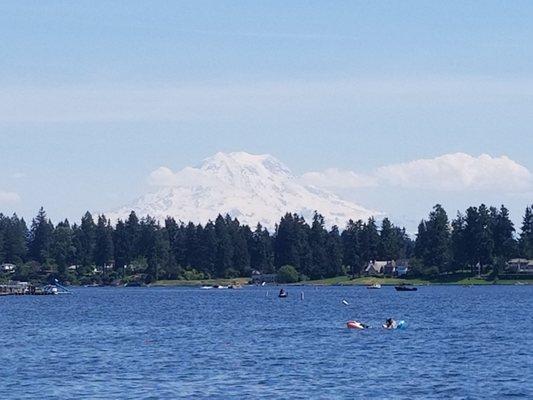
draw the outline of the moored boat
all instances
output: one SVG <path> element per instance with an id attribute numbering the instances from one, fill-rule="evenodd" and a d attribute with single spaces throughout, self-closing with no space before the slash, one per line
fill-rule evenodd
<path id="1" fill-rule="evenodd" d="M 416 287 L 404 285 L 399 285 L 401 286 L 395 286 L 395 289 L 398 291 L 417 291 L 418 289 Z"/>
<path id="2" fill-rule="evenodd" d="M 373 283 L 373 284 L 367 286 L 367 289 L 381 289 L 381 284 L 377 283 Z"/>

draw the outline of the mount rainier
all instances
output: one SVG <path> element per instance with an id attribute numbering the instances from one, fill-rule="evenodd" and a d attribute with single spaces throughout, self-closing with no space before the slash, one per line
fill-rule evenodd
<path id="1" fill-rule="evenodd" d="M 165 167 L 161 167 L 151 174 L 152 184 L 162 187 L 157 191 L 143 196 L 133 204 L 108 214 L 112 221 L 126 218 L 133 209 L 139 217 L 149 215 L 162 222 L 167 216 L 186 222 L 204 223 L 226 213 L 253 228 L 258 223 L 272 230 L 283 215 L 288 212 L 300 214 L 309 222 L 315 210 L 323 215 L 328 226 L 337 225 L 342 228 L 349 219 L 365 219 L 378 213 L 342 199 L 332 193 L 313 186 L 301 184 L 286 166 L 270 155 L 254 155 L 243 152 L 219 153 L 207 159 L 197 168 L 188 167 L 176 173 Z"/>

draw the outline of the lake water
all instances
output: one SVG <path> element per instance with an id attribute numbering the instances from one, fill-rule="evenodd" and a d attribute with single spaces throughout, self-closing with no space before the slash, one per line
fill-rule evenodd
<path id="1" fill-rule="evenodd" d="M 93 399 L 258 398 L 380 398 L 395 399 L 462 398 L 467 399 L 516 397 L 533 399 L 533 287 L 520 286 L 460 287 L 420 287 L 418 292 L 397 292 L 390 286 L 377 291 L 359 287 L 288 287 L 288 299 L 277 299 L 277 287 L 247 288 L 240 290 L 208 290 L 184 288 L 76 288 L 73 295 L 0 297 L 0 398 L 89 398 Z M 387 317 L 406 320 L 408 329 L 389 331 L 379 328 Z M 344 323 L 350 319 L 360 319 L 373 327 L 365 331 L 347 330 Z"/>

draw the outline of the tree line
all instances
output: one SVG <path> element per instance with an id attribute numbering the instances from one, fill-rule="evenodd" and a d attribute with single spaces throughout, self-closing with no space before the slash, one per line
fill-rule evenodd
<path id="1" fill-rule="evenodd" d="M 533 259 L 533 206 L 526 208 L 520 235 L 516 234 L 507 209 L 503 205 L 498 209 L 483 205 L 470 207 L 450 221 L 444 209 L 439 205 L 435 206 L 426 220 L 420 222 L 415 240 L 411 239 L 404 229 L 396 226 L 386 217 L 378 224 L 375 219 L 348 221 L 342 231 L 336 226 L 326 228 L 323 216 L 316 212 L 309 224 L 302 216 L 288 213 L 281 218 L 273 233 L 259 224 L 253 229 L 226 214 L 204 224 L 183 223 L 169 217 L 161 224 L 149 216 L 140 218 L 132 211 L 126 220 L 120 220 L 114 225 L 103 214 L 95 218 L 87 211 L 79 223 L 70 224 L 68 220 L 53 224 L 42 207 L 28 228 L 24 219 L 14 215 L 10 217 L 0 214 L 0 262 L 16 264 L 15 278 L 31 280 L 58 279 L 78 283 L 101 281 L 108 283 L 116 279 L 127 280 L 133 276 L 149 282 L 161 279 L 231 278 L 250 275 L 253 270 L 275 274 L 282 266 L 292 265 L 302 279 L 321 279 L 346 274 L 359 275 L 370 260 L 387 260 L 410 259 L 414 275 L 430 275 L 468 269 L 499 270 L 507 259 L 517 256 Z"/>

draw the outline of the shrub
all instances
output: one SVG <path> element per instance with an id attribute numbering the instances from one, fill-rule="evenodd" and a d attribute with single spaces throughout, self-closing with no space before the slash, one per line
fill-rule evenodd
<path id="1" fill-rule="evenodd" d="M 299 278 L 299 274 L 298 273 L 294 267 L 290 265 L 284 265 L 278 270 L 277 277 L 278 282 L 283 283 L 291 283 L 298 282 Z"/>

